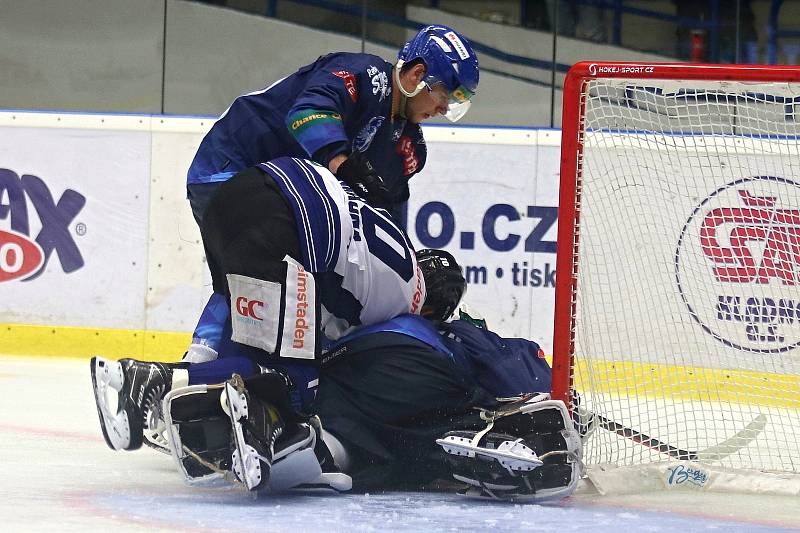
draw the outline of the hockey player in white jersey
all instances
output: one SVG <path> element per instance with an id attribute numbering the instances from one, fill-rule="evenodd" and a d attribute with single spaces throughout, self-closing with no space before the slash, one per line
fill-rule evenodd
<path id="1" fill-rule="evenodd" d="M 320 354 L 328 343 L 358 326 L 380 322 L 404 313 L 419 314 L 426 299 L 425 282 L 409 239 L 384 210 L 369 205 L 321 165 L 295 158 L 281 158 L 241 171 L 219 187 L 210 202 L 204 218 L 202 234 L 215 292 L 223 303 L 208 316 L 203 315 L 207 329 L 218 330 L 218 351 L 208 360 L 225 359 L 223 380 L 235 373 L 250 375 L 255 364 L 281 371 L 294 384 L 292 401 L 297 409 L 306 410 L 315 396 Z M 107 422 L 104 427 L 107 443 L 114 449 L 135 449 L 142 445 L 142 428 L 119 427 Z M 93 376 L 101 376 L 111 388 L 122 386 L 126 373 L 134 373 L 132 359 L 120 364 L 99 360 L 93 363 Z M 174 373 L 163 367 L 164 384 L 152 400 L 155 406 L 172 383 L 185 384 L 185 369 L 176 368 Z M 106 422 L 114 420 L 114 415 L 100 412 Z M 157 415 L 147 425 L 157 426 Z M 140 424 L 138 416 L 131 423 Z"/>
<path id="2" fill-rule="evenodd" d="M 386 211 L 371 206 L 320 164 L 296 158 L 279 158 L 242 171 L 218 187 L 206 210 L 201 230 L 213 282 L 214 294 L 199 321 L 193 337 L 201 340 L 192 344 L 185 358 L 189 362 L 201 362 L 215 359 L 228 332 L 223 328 L 232 326 L 234 342 L 254 335 L 261 339 L 254 347 L 297 360 L 312 360 L 324 341 L 318 332 L 333 340 L 353 327 L 387 319 L 402 313 L 419 313 L 426 291 L 408 238 Z"/>
<path id="3" fill-rule="evenodd" d="M 336 339 L 353 327 L 385 320 L 402 313 L 418 314 L 425 298 L 425 285 L 408 237 L 383 210 L 371 207 L 325 168 L 309 161 L 293 158 L 280 158 L 242 171 L 220 187 L 206 210 L 202 233 L 215 292 L 229 296 L 234 341 L 265 350 L 282 358 L 312 360 L 324 341 L 319 334 L 323 333 L 330 340 Z"/>

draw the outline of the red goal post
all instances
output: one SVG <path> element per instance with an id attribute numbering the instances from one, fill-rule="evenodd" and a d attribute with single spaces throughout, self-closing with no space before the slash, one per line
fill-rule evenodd
<path id="1" fill-rule="evenodd" d="M 800 390 L 800 343 L 793 343 L 800 323 L 800 308 L 789 307 L 800 301 L 800 268 L 785 265 L 797 260 L 800 231 L 795 228 L 794 213 L 800 213 L 800 173 L 784 165 L 800 153 L 800 128 L 794 123 L 796 105 L 800 118 L 800 68 L 789 66 L 577 62 L 564 78 L 552 394 L 572 407 L 577 343 L 607 342 L 615 347 L 602 357 L 607 368 L 629 381 L 630 375 L 656 375 L 664 366 L 675 366 L 657 379 L 679 374 L 669 391 L 685 390 L 687 401 L 709 398 L 717 406 L 740 401 L 758 404 L 769 389 L 758 389 L 755 400 L 736 398 L 728 392 L 714 392 L 713 387 L 734 389 L 781 375 L 778 399 L 763 398 L 763 410 L 749 407 L 728 417 L 741 425 L 752 417 L 771 431 L 786 410 L 791 415 L 800 408 L 790 397 Z M 764 307 L 763 317 L 738 306 L 738 296 L 729 296 L 726 285 L 744 286 L 744 280 L 723 277 L 723 259 L 714 264 L 713 229 L 731 221 L 714 219 L 711 214 L 726 213 L 733 207 L 714 207 L 719 199 L 748 201 L 744 213 L 759 210 L 779 215 L 789 228 L 733 230 L 722 238 L 731 248 L 737 239 L 749 246 L 761 236 L 768 241 L 759 260 L 772 263 L 753 268 L 758 275 L 753 290 L 769 289 L 741 302 L 782 302 L 780 322 L 773 308 Z M 682 433 L 699 432 L 705 421 L 672 433 L 696 407 L 696 404 L 673 416 L 668 428 L 666 423 L 648 426 L 648 416 L 655 416 L 653 406 L 633 408 L 638 411 L 624 427 L 639 423 L 644 436 L 689 451 L 705 444 L 694 434 L 690 439 Z M 643 229 L 649 233 L 622 245 L 617 266 L 611 260 L 597 268 L 592 257 L 618 253 L 614 240 L 603 240 L 605 217 L 598 204 L 609 212 L 633 213 L 629 227 L 623 228 L 616 240 Z M 625 312 L 625 300 L 640 293 L 641 302 L 629 319 L 641 326 L 638 315 L 647 314 L 649 275 L 659 292 L 652 305 L 671 312 L 652 317 L 652 327 L 629 327 L 617 315 Z M 742 460 L 743 468 L 800 472 L 800 454 L 793 431 L 779 437 L 791 449 L 778 467 Z M 622 395 L 640 393 L 629 382 L 599 393 L 601 400 L 588 399 L 593 409 L 607 401 L 623 406 Z M 637 190 L 635 200 L 632 194 L 601 196 L 587 178 L 614 182 L 613 193 Z M 708 432 L 710 443 L 734 432 L 733 426 L 720 426 Z M 724 316 L 731 332 L 706 323 L 708 315 Z M 590 289 L 591 302 L 583 302 L 579 296 L 583 284 L 604 286 Z M 587 387 L 596 388 L 606 378 L 600 374 L 588 376 Z M 612 420 L 626 409 L 615 407 L 600 415 Z M 648 336 L 664 335 L 652 349 L 644 347 Z M 656 460 L 615 456 L 611 463 Z M 587 231 L 597 248 L 582 250 Z M 640 366 L 626 378 L 621 374 L 623 366 Z M 647 257 L 645 265 L 632 265 L 638 254 Z M 617 299 L 607 307 L 602 299 L 606 293 Z M 582 279 L 582 267 L 599 277 Z M 771 338 L 767 320 L 774 320 L 776 333 Z M 754 192 L 745 190 L 752 181 L 761 180 Z M 633 287 L 617 291 L 613 280 Z M 703 375 L 699 386 L 685 377 Z M 687 183 L 666 183 L 672 174 Z M 754 365 L 774 364 L 758 374 Z M 772 257 L 769 239 L 779 239 Z M 703 300 L 709 311 L 698 310 L 697 299 Z M 588 324 L 587 333 L 580 333 L 580 320 Z M 652 398 L 652 389 L 641 392 L 643 398 Z M 656 199 L 647 194 L 648 187 L 657 190 Z M 759 153 L 768 157 L 760 169 Z M 596 321 L 593 312 L 609 314 Z M 659 265 L 649 258 L 663 255 Z M 774 339 L 792 337 L 782 345 Z"/>

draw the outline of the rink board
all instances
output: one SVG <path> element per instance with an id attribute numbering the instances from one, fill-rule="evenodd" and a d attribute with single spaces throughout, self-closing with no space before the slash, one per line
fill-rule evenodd
<path id="1" fill-rule="evenodd" d="M 60 239 L 53 250 L 45 250 L 43 265 L 32 272 L 4 247 L 0 263 L 0 288 L 7 304 L 0 312 L 0 341 L 17 354 L 86 356 L 95 353 L 165 358 L 181 355 L 211 288 L 198 231 L 185 198 L 185 173 L 198 145 L 214 119 L 133 115 L 105 115 L 0 111 L 0 171 L 15 193 L 10 212 L 0 219 L 0 230 L 32 244 L 43 233 L 50 215 L 63 215 L 62 227 L 48 229 Z M 505 335 L 533 338 L 549 353 L 551 345 L 559 146 L 559 132 L 552 130 L 426 127 L 429 154 L 426 169 L 413 180 L 408 216 L 409 235 L 415 246 L 448 248 L 464 266 L 470 286 L 467 302 L 485 316 L 494 329 Z M 42 184 L 49 203 L 32 197 L 25 184 L 32 180 Z"/>
<path id="2" fill-rule="evenodd" d="M 185 199 L 184 175 L 199 142 L 213 122 L 212 118 L 19 112 L 0 112 L 0 167 L 9 179 L 25 183 L 25 176 L 34 176 L 44 183 L 54 206 L 69 194 L 82 197 L 85 203 L 69 212 L 70 220 L 58 234 L 63 241 L 51 252 L 46 265 L 31 278 L 0 281 L 4 302 L 13 302 L 0 310 L 0 341 L 10 354 L 88 356 L 99 352 L 112 357 L 128 356 L 173 360 L 182 354 L 211 287 L 198 231 Z M 467 302 L 487 318 L 489 325 L 501 335 L 527 337 L 539 342 L 546 353 L 551 352 L 560 147 L 560 132 L 546 129 L 487 128 L 426 126 L 429 154 L 425 170 L 413 180 L 408 216 L 409 235 L 416 247 L 442 247 L 451 250 L 464 268 L 469 284 Z M 615 366 L 621 384 L 655 372 L 664 382 L 674 378 L 677 392 L 681 377 L 704 370 L 651 364 L 645 357 Z M 27 194 L 24 209 L 16 207 L 0 221 L 0 230 L 10 231 L 24 219 L 30 241 L 44 228 L 38 208 L 47 211 L 48 201 L 36 203 Z M 769 380 L 756 369 L 743 375 L 709 371 L 705 377 L 735 398 L 736 383 Z M 791 401 L 786 394 L 775 401 Z"/>

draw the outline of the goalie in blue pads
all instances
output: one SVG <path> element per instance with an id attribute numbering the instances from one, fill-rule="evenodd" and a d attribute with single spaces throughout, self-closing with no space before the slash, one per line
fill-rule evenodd
<path id="1" fill-rule="evenodd" d="M 452 478 L 465 484 L 465 495 L 516 501 L 539 501 L 564 497 L 574 490 L 581 475 L 581 443 L 563 403 L 549 399 L 546 394 L 520 394 L 528 388 L 549 389 L 549 369 L 539 357 L 537 344 L 519 339 L 503 339 L 462 319 L 435 325 L 417 316 L 404 315 L 345 338 L 329 353 L 337 355 L 321 371 L 318 396 L 313 405 L 314 416 L 300 413 L 293 407 L 290 392 L 294 385 L 281 373 L 253 368 L 244 380 L 237 375 L 222 384 L 179 386 L 168 391 L 159 406 L 168 430 L 162 438 L 186 479 L 194 483 L 223 478 L 239 481 L 248 489 L 274 491 L 300 486 L 323 486 L 344 490 L 417 490 L 438 479 Z M 143 369 L 159 364 L 136 362 Z M 172 369 L 193 374 L 193 364 L 187 369 Z M 155 379 L 159 390 L 166 380 Z"/>
<path id="2" fill-rule="evenodd" d="M 467 484 L 465 495 L 517 501 L 539 501 L 564 497 L 574 490 L 582 473 L 580 439 L 562 402 L 550 400 L 548 394 L 531 394 L 526 391 L 550 391 L 550 372 L 535 343 L 522 339 L 504 339 L 463 319 L 436 324 L 406 314 L 343 339 L 338 362 L 323 369 L 316 411 L 326 428 L 340 439 L 349 456 L 354 487 L 363 490 L 418 490 L 434 480 L 453 478 Z M 499 457 L 492 449 L 508 441 L 509 457 Z M 463 450 L 451 437 L 467 439 L 473 449 Z"/>
<path id="3" fill-rule="evenodd" d="M 110 448 L 131 450 L 142 435 L 119 439 L 117 421 L 140 420 L 127 426 L 128 436 L 144 430 L 141 421 L 163 418 L 167 428 L 160 440 L 145 438 L 145 443 L 166 445 L 184 476 L 191 482 L 223 478 L 238 481 L 249 490 L 272 491 L 305 486 L 323 486 L 341 490 L 419 490 L 434 480 L 451 478 L 464 483 L 465 495 L 516 501 L 538 501 L 564 497 L 574 490 L 581 475 L 581 443 L 564 404 L 538 392 L 550 390 L 550 371 L 536 343 L 522 339 L 504 339 L 466 318 L 447 321 L 464 290 L 463 278 L 449 274 L 429 284 L 442 301 L 426 300 L 425 317 L 406 315 L 357 329 L 323 352 L 317 395 L 310 404 L 297 403 L 295 392 L 314 381 L 264 366 L 246 357 L 225 357 L 211 362 L 187 365 L 93 359 L 92 368 L 101 423 Z M 102 387 L 119 393 L 121 411 L 110 413 Z M 442 258 L 419 259 L 423 270 Z"/>

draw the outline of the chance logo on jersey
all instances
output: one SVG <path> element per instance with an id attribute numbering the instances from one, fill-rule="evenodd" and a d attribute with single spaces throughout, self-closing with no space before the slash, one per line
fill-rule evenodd
<path id="1" fill-rule="evenodd" d="M 292 115 L 291 120 L 291 128 L 294 133 L 299 133 L 306 129 L 313 124 L 322 123 L 341 122 L 342 118 L 340 114 L 326 111 L 314 110 L 303 110 Z"/>
<path id="2" fill-rule="evenodd" d="M 344 83 L 346 89 L 352 101 L 355 103 L 358 101 L 358 96 L 355 76 L 351 73 L 344 70 L 331 72 L 336 76 L 342 79 Z"/>

